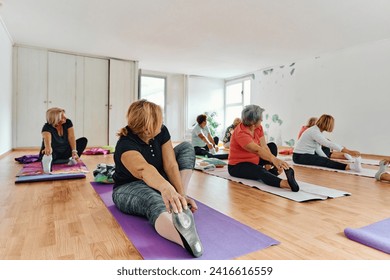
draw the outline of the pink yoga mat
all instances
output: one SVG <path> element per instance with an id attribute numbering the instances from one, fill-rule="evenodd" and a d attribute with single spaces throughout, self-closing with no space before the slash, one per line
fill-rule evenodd
<path id="1" fill-rule="evenodd" d="M 196 259 L 217 260 L 233 259 L 271 246 L 279 244 L 278 241 L 251 228 L 219 212 L 198 201 L 197 200 L 198 210 L 194 215 L 195 220 L 200 238 L 204 247 L 204 253 L 202 257 Z M 178 245 L 165 239 L 158 235 L 154 229 L 145 218 L 134 216 L 124 214 L 117 209 L 112 200 L 112 185 L 92 182 L 93 187 L 122 228 L 131 242 L 132 242 L 144 259 L 148 260 L 171 259 L 194 259 L 187 251 Z"/>

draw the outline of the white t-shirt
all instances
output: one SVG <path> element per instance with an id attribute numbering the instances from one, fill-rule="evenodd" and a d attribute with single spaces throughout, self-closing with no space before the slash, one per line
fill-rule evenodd
<path id="1" fill-rule="evenodd" d="M 206 143 L 197 135 L 202 134 L 203 134 L 205 138 L 208 138 L 208 136 L 210 133 L 210 131 L 207 125 L 202 129 L 199 125 L 200 124 L 196 124 L 192 131 L 192 144 L 194 147 L 197 146 L 202 147 L 206 146 Z"/>
<path id="2" fill-rule="evenodd" d="M 327 157 L 325 153 L 322 150 L 321 146 L 324 146 L 336 151 L 341 151 L 343 148 L 343 146 L 332 142 L 325 137 L 316 124 L 306 130 L 301 136 L 298 141 L 294 149 L 294 153 L 303 154 L 313 154 L 317 153 L 319 156 Z"/>

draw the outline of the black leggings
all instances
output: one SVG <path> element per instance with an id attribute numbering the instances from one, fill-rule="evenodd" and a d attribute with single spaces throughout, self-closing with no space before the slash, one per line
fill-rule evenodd
<path id="1" fill-rule="evenodd" d="M 54 150 L 52 152 L 53 159 L 53 163 L 66 163 L 72 155 L 72 151 L 69 145 L 69 148 L 64 152 L 59 153 Z M 80 158 L 87 145 L 88 140 L 84 137 L 82 137 L 76 140 L 76 148 L 78 152 L 78 155 Z M 42 145 L 39 155 L 39 160 L 40 162 L 44 154 L 41 152 L 45 149 Z"/>
<path id="2" fill-rule="evenodd" d="M 218 154 L 212 155 L 214 154 L 209 153 L 209 149 L 207 145 L 203 147 L 196 146 L 194 147 L 195 153 L 196 155 L 205 156 L 207 155 L 208 158 L 213 158 L 222 159 L 220 160 L 228 159 L 228 154 Z M 213 138 L 216 145 L 218 145 L 219 141 L 219 139 L 217 136 Z"/>
<path id="3" fill-rule="evenodd" d="M 228 171 L 231 176 L 248 179 L 258 180 L 262 180 L 265 184 L 276 187 L 280 187 L 280 183 L 282 180 L 274 174 L 265 169 L 264 165 L 272 163 L 264 160 L 260 160 L 258 165 L 248 162 L 244 162 L 233 165 L 228 165 Z M 275 156 L 277 156 L 277 148 L 276 144 L 271 142 L 267 144 L 271 152 Z"/>
<path id="4" fill-rule="evenodd" d="M 305 154 L 293 153 L 293 162 L 299 164 L 316 166 L 320 166 L 335 169 L 341 170 L 345 170 L 347 165 L 347 164 L 342 163 L 340 162 L 334 161 L 326 157 L 323 157 L 316 154 Z"/>

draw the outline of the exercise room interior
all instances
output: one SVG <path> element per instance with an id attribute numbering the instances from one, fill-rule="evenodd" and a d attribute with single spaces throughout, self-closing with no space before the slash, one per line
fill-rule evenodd
<path id="1" fill-rule="evenodd" d="M 221 139 L 226 129 L 239 114 L 244 105 L 255 104 L 265 109 L 263 126 L 267 139 L 277 144 L 279 151 L 294 148 L 300 128 L 311 117 L 330 113 L 335 119 L 334 132 L 325 134 L 332 141 L 361 152 L 363 159 L 379 160 L 390 156 L 389 127 L 390 3 L 383 1 L 319 1 L 303 0 L 290 5 L 287 1 L 211 1 L 200 5 L 198 1 L 109 1 L 103 6 L 92 0 L 66 1 L 36 0 L 0 1 L 0 175 L 2 179 L 0 198 L 0 260 L 143 260 L 142 256 L 91 185 L 94 180 L 93 171 L 100 163 L 113 164 L 113 154 L 81 156 L 89 171 L 83 179 L 15 183 L 16 176 L 23 166 L 14 159 L 26 155 L 38 154 L 42 139 L 41 132 L 47 108 L 62 107 L 74 124 L 76 137 L 88 137 L 88 148 L 115 147 L 117 131 L 126 125 L 126 113 L 130 103 L 144 97 L 162 106 L 164 111 L 164 124 L 168 127 L 174 144 L 190 140 L 192 128 L 198 114 L 215 112 L 216 134 Z M 238 256 L 237 260 L 390 260 L 389 254 L 349 239 L 344 234 L 345 228 L 360 228 L 390 217 L 390 183 L 369 177 L 298 166 L 294 166 L 296 180 L 350 193 L 350 195 L 329 199 L 298 202 L 235 182 L 194 170 L 189 184 L 188 195 L 229 217 L 280 242 L 279 244 Z M 378 166 L 363 164 L 364 169 L 378 170 Z"/>

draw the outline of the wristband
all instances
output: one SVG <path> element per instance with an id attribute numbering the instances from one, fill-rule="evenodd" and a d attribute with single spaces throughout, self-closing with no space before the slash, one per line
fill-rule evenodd
<path id="1" fill-rule="evenodd" d="M 76 153 L 77 155 L 78 151 L 76 150 L 72 150 L 72 153 Z"/>

